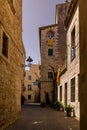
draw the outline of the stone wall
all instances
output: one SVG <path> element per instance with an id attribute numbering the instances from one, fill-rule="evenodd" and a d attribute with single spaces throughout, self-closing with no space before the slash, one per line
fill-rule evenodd
<path id="1" fill-rule="evenodd" d="M 32 103 L 36 103 L 39 102 L 39 87 L 37 83 L 37 85 L 33 84 L 37 81 L 35 80 L 39 81 L 40 76 L 39 65 L 37 64 L 31 64 L 30 69 L 29 70 L 25 70 L 26 76 L 25 74 L 24 83 L 25 91 L 23 91 L 23 94 L 26 100 L 26 102 Z M 29 90 L 28 85 L 31 85 L 31 90 Z M 28 100 L 28 95 L 31 95 L 31 98 L 29 99 Z M 32 79 L 29 79 L 29 75 L 31 78 Z"/>
<path id="2" fill-rule="evenodd" d="M 60 60 L 59 54 L 57 50 L 58 50 L 58 46 L 60 46 L 58 42 L 58 34 L 57 29 L 58 31 L 58 26 L 56 25 L 52 25 L 54 26 L 43 27 L 45 28 L 40 28 L 41 34 L 41 102 L 42 102 L 44 101 L 45 103 L 45 93 L 43 92 L 48 92 L 50 96 L 50 100 L 52 101 L 53 99 L 51 98 L 53 98 L 51 94 L 49 93 L 52 91 L 53 87 L 53 80 L 48 79 L 48 72 L 53 72 L 53 70 L 54 68 L 56 72 L 58 68 L 58 65 L 60 65 L 60 62 L 61 58 Z M 49 47 L 47 43 L 47 34 L 50 30 L 53 31 L 55 39 L 54 37 L 54 41 L 52 49 L 53 47 L 53 56 L 48 56 L 48 49 Z M 59 61 L 57 60 L 58 58 L 59 57 Z"/>
<path id="3" fill-rule="evenodd" d="M 82 0 L 78 0 L 79 2 L 79 10 L 80 14 L 79 12 L 80 20 L 80 26 L 79 24 L 80 32 L 80 67 L 81 65 L 80 69 L 81 67 L 80 74 L 80 97 L 81 107 L 80 107 L 81 109 L 80 114 L 81 112 L 80 117 L 81 115 L 80 128 L 82 130 L 86 130 L 87 128 L 87 21 L 86 23 L 87 15 L 87 0 L 84 0 L 84 3 Z"/>
<path id="4" fill-rule="evenodd" d="M 67 104 L 72 104 L 74 106 L 75 112 L 76 117 L 80 119 L 80 110 L 79 95 L 79 81 L 80 67 L 80 63 L 79 50 L 80 52 L 79 47 L 79 8 L 78 6 L 71 20 L 71 24 L 70 22 L 67 32 L 67 70 L 62 76 L 61 74 L 60 80 L 60 84 L 58 88 L 58 100 L 60 100 L 60 86 L 62 86 L 62 100 L 64 107 L 65 105 L 65 83 L 67 83 Z M 75 55 L 76 54 L 74 59 L 73 60 L 72 62 L 71 59 L 71 33 L 74 26 L 75 26 L 75 53 L 76 51 Z M 74 78 L 75 76 L 75 102 L 71 102 L 71 79 Z"/>
<path id="5" fill-rule="evenodd" d="M 42 88 L 41 93 L 42 91 L 41 97 L 41 101 L 42 101 L 46 102 L 45 97 L 47 92 L 49 95 L 50 101 L 53 101 L 53 95 L 55 94 L 55 90 L 54 86 L 57 84 L 54 84 L 55 76 L 56 72 L 57 74 L 58 68 L 59 67 L 60 67 L 64 64 L 65 60 L 66 50 L 66 31 L 64 29 L 64 22 L 66 14 L 66 12 L 68 8 L 69 3 L 62 3 L 64 4 L 60 4 L 56 6 L 56 14 L 57 24 L 47 26 L 43 27 L 42 27 L 38 30 L 40 30 L 40 44 L 41 60 L 41 90 Z M 47 35 L 49 31 L 52 31 L 54 35 L 54 41 L 52 46 L 50 48 L 49 45 L 47 43 Z M 53 56 L 49 56 L 48 53 L 48 49 L 51 48 L 53 49 Z M 48 72 L 53 72 L 53 79 L 48 79 Z"/>
<path id="6" fill-rule="evenodd" d="M 24 64 L 25 56 L 25 52 L 24 47 L 22 41 L 22 1 L 20 0 L 19 1 L 15 0 L 16 1 L 12 3 L 12 1 L 8 0 L 1 0 L 0 3 L 0 129 L 2 129 L 10 124 L 20 117 L 21 107 L 21 87 L 23 80 L 23 75 L 24 71 L 22 67 L 23 62 Z M 2 54 L 3 42 L 3 32 L 5 33 L 8 39 L 8 47 L 7 52 L 8 50 L 8 54 L 7 58 L 6 56 Z"/>

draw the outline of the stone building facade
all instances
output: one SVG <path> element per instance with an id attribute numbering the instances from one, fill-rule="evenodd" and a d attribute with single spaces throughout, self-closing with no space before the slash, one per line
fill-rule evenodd
<path id="1" fill-rule="evenodd" d="M 40 78 L 40 76 L 39 65 L 37 64 L 31 64 L 30 69 L 31 70 L 25 70 L 25 74 L 24 83 L 25 91 L 24 89 L 23 94 L 26 100 L 26 102 L 31 103 L 35 103 L 39 102 L 40 99 L 39 98 L 40 91 L 39 90 L 38 82 Z"/>
<path id="2" fill-rule="evenodd" d="M 41 62 L 41 102 L 46 102 L 44 103 L 48 104 L 52 103 L 53 99 L 54 101 L 56 97 L 55 98 L 56 91 L 55 76 L 57 72 L 59 66 L 60 67 L 63 63 L 64 65 L 64 60 L 66 52 L 66 33 L 64 29 L 64 21 L 66 14 L 66 12 L 68 8 L 69 3 L 68 2 L 66 3 L 60 4 L 56 6 L 56 8 L 57 24 L 47 26 L 39 28 L 40 42 L 40 46 Z"/>
<path id="3" fill-rule="evenodd" d="M 80 130 L 87 130 L 87 21 L 86 23 L 87 17 L 87 0 L 84 0 L 84 3 L 82 0 L 78 0 L 79 2 L 79 12 L 80 22 L 79 26 L 80 30 L 80 86 L 79 84 L 80 90 Z"/>
<path id="4" fill-rule="evenodd" d="M 21 107 L 21 88 L 23 81 L 24 67 L 23 69 L 22 64 L 24 64 L 25 58 L 25 52 L 22 40 L 22 0 L 14 0 L 16 1 L 8 0 L 0 0 L 0 130 L 1 130 L 5 127 L 6 127 L 20 117 Z"/>
<path id="5" fill-rule="evenodd" d="M 80 58 L 79 49 L 80 51 L 79 46 L 79 13 L 78 0 L 72 0 L 66 17 L 65 24 L 67 31 L 67 59 L 65 68 L 62 69 L 60 76 L 60 85 L 58 87 L 58 100 L 62 101 L 64 106 L 69 105 L 67 104 L 72 104 L 70 105 L 74 106 L 75 114 L 75 116 L 79 118 L 80 116 L 80 111 L 79 94 L 79 82 L 80 66 Z"/>

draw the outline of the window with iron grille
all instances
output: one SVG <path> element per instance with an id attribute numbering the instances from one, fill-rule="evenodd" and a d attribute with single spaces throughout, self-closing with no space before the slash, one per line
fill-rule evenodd
<path id="1" fill-rule="evenodd" d="M 62 101 L 62 86 L 60 86 L 60 101 Z"/>
<path id="2" fill-rule="evenodd" d="M 71 59 L 72 61 L 75 57 L 75 25 L 71 33 Z"/>
<path id="3" fill-rule="evenodd" d="M 72 79 L 71 80 L 71 102 L 75 102 L 75 78 L 74 78 Z"/>
<path id="4" fill-rule="evenodd" d="M 3 32 L 3 36 L 2 47 L 2 54 L 6 57 L 8 58 L 8 39 L 7 35 Z"/>
<path id="5" fill-rule="evenodd" d="M 53 72 L 48 72 L 48 79 L 53 79 Z"/>

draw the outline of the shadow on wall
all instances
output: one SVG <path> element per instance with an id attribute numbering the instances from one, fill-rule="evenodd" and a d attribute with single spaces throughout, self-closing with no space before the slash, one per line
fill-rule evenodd
<path id="1" fill-rule="evenodd" d="M 26 100 L 24 96 L 22 94 L 21 97 L 21 105 L 24 105 L 24 103 Z"/>

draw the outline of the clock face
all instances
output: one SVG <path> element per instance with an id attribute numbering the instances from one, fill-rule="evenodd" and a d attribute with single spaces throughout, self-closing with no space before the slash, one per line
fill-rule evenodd
<path id="1" fill-rule="evenodd" d="M 48 46 L 53 46 L 54 40 L 54 33 L 50 31 L 47 36 L 48 38 L 47 37 L 48 41 L 47 39 Z"/>
<path id="2" fill-rule="evenodd" d="M 53 33 L 49 33 L 48 36 L 49 39 L 51 39 L 55 36 L 54 35 Z"/>

